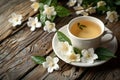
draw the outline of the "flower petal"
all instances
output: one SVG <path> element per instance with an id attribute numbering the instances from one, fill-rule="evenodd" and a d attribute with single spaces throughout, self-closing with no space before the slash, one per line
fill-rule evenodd
<path id="1" fill-rule="evenodd" d="M 54 58 L 53 59 L 53 60 L 55 64 L 58 63 L 59 59 L 56 57 Z"/>
<path id="2" fill-rule="evenodd" d="M 93 59 L 98 59 L 98 57 L 95 53 L 93 56 Z"/>
<path id="3" fill-rule="evenodd" d="M 45 23 L 44 30 L 50 32 L 48 33 L 56 31 L 55 24 L 56 23 L 53 23 L 47 20 Z"/>
<path id="4" fill-rule="evenodd" d="M 55 64 L 54 67 L 55 70 L 58 70 L 59 69 L 59 65 L 57 64 Z"/>
<path id="5" fill-rule="evenodd" d="M 37 0 L 30 0 L 31 2 L 35 2 Z"/>
<path id="6" fill-rule="evenodd" d="M 53 72 L 53 68 L 51 67 L 49 67 L 48 70 L 48 72 L 51 72 L 49 73 Z"/>
<path id="7" fill-rule="evenodd" d="M 95 54 L 94 53 L 94 49 L 92 48 L 90 48 L 88 49 L 89 53 Z"/>
<path id="8" fill-rule="evenodd" d="M 56 12 L 54 7 L 53 6 L 51 7 L 47 6 L 49 5 L 44 5 L 44 9 L 43 14 L 45 14 L 49 20 L 50 18 L 51 20 L 51 16 L 56 15 Z"/>
<path id="9" fill-rule="evenodd" d="M 42 24 L 39 22 L 36 24 L 36 28 L 40 28 Z"/>
<path id="10" fill-rule="evenodd" d="M 47 56 L 46 59 L 46 61 L 53 61 L 53 60 L 51 56 Z"/>
<path id="11" fill-rule="evenodd" d="M 81 60 L 81 62 L 89 63 L 93 63 L 95 59 L 96 60 L 98 58 L 97 54 L 94 53 L 94 49 L 92 48 L 87 49 L 89 50 L 84 49 L 81 51 L 82 55 Z"/>
<path id="12" fill-rule="evenodd" d="M 70 7 L 71 7 L 75 5 L 77 1 L 78 0 L 68 0 L 70 1 L 66 4 Z"/>
<path id="13" fill-rule="evenodd" d="M 48 68 L 49 66 L 47 62 L 43 62 L 42 64 L 44 68 Z"/>
<path id="14" fill-rule="evenodd" d="M 35 27 L 33 27 L 35 26 L 31 27 L 30 31 L 31 29 L 31 31 L 35 31 Z"/>

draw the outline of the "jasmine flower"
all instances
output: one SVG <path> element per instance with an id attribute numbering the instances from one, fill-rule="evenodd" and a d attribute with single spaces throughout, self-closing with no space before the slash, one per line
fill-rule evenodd
<path id="1" fill-rule="evenodd" d="M 73 51 L 71 51 L 67 53 L 66 58 L 66 62 L 70 63 L 71 62 L 75 62 L 78 61 L 76 62 L 80 61 L 80 54 L 75 54 L 75 52 Z"/>
<path id="2" fill-rule="evenodd" d="M 75 54 L 74 50 L 73 52 L 73 47 L 70 45 L 69 44 L 66 40 L 65 42 L 59 42 L 58 46 L 60 47 L 58 48 L 60 53 L 65 59 L 65 61 L 69 63 L 72 62 L 76 61 L 80 61 L 80 55 L 79 54 Z"/>
<path id="3" fill-rule="evenodd" d="M 22 22 L 21 23 L 22 17 L 23 16 L 15 13 L 13 13 L 12 12 L 11 17 L 8 21 L 13 24 L 11 25 L 14 26 L 14 27 L 21 24 Z"/>
<path id="4" fill-rule="evenodd" d="M 88 16 L 89 14 L 84 10 L 79 10 L 81 11 L 76 11 L 76 14 L 79 15 L 79 14 L 84 16 Z"/>
<path id="5" fill-rule="evenodd" d="M 94 53 L 94 49 L 92 48 L 87 49 L 89 50 L 84 49 L 81 51 L 82 57 L 81 58 L 81 62 L 86 63 L 94 63 L 94 59 L 95 61 L 98 57 L 97 54 Z"/>
<path id="6" fill-rule="evenodd" d="M 34 2 L 31 6 L 32 9 L 33 7 L 34 11 L 37 11 L 39 8 L 39 3 L 38 2 Z"/>
<path id="7" fill-rule="evenodd" d="M 111 22 L 118 21 L 118 17 L 119 17 L 116 11 L 109 11 L 108 10 L 106 19 L 110 21 Z"/>
<path id="8" fill-rule="evenodd" d="M 99 8 L 101 6 L 105 6 L 106 4 L 106 2 L 104 1 L 100 1 L 98 2 L 97 3 L 97 7 Z"/>
<path id="9" fill-rule="evenodd" d="M 60 53 L 65 55 L 74 49 L 73 48 L 70 44 L 69 46 L 69 44 L 66 40 L 65 42 L 59 42 L 58 44 L 59 48 L 58 48 Z"/>
<path id="10" fill-rule="evenodd" d="M 55 32 L 56 31 L 55 24 L 56 23 L 53 23 L 47 20 L 45 23 L 44 30 L 50 32 L 48 33 L 52 32 Z"/>
<path id="11" fill-rule="evenodd" d="M 96 11 L 95 7 L 88 7 L 90 8 L 86 9 L 86 13 L 87 12 L 90 14 L 97 12 Z"/>
<path id="12" fill-rule="evenodd" d="M 46 58 L 46 62 L 43 62 L 43 67 L 48 69 L 46 70 L 51 73 L 52 72 L 54 71 L 52 70 L 58 70 L 59 69 L 59 65 L 57 64 L 59 61 L 60 60 L 56 57 L 52 58 L 51 56 L 47 56 Z"/>
<path id="13" fill-rule="evenodd" d="M 40 28 L 42 24 L 40 23 L 42 22 L 38 22 L 38 18 L 36 16 L 35 18 L 29 17 L 27 24 L 29 28 L 30 27 L 32 28 L 29 30 L 34 31 L 35 29 L 36 28 Z"/>
<path id="14" fill-rule="evenodd" d="M 69 0 L 67 4 L 70 8 L 71 7 L 75 5 L 77 1 L 78 0 Z"/>
<path id="15" fill-rule="evenodd" d="M 47 18 L 50 19 L 51 19 L 51 16 L 53 16 L 57 14 L 54 7 L 53 6 L 51 7 L 47 6 L 49 5 L 44 5 L 44 9 L 43 14 L 47 15 Z"/>

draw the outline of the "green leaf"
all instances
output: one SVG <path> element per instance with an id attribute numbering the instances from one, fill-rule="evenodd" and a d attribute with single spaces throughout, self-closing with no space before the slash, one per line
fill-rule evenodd
<path id="1" fill-rule="evenodd" d="M 115 4 L 119 6 L 120 6 L 120 1 L 116 1 Z"/>
<path id="2" fill-rule="evenodd" d="M 51 15 L 51 19 L 48 19 L 52 22 L 53 22 L 56 16 L 56 15 L 52 16 Z"/>
<path id="3" fill-rule="evenodd" d="M 40 14 L 37 15 L 38 21 L 40 21 Z"/>
<path id="4" fill-rule="evenodd" d="M 100 47 L 96 49 L 95 52 L 98 56 L 98 59 L 101 60 L 107 60 L 111 58 L 115 58 L 116 56 L 109 50 L 106 48 Z"/>
<path id="5" fill-rule="evenodd" d="M 41 64 L 47 60 L 43 57 L 41 56 L 31 56 L 32 60 L 36 62 L 34 63 Z"/>
<path id="6" fill-rule="evenodd" d="M 67 41 L 70 45 L 72 45 L 71 40 L 63 33 L 59 31 L 57 31 L 57 34 L 59 41 L 63 42 Z"/>
<path id="7" fill-rule="evenodd" d="M 51 5 L 51 6 L 55 6 L 53 7 L 57 6 L 57 1 L 59 0 L 52 0 Z"/>
<path id="8" fill-rule="evenodd" d="M 64 7 L 63 6 L 59 6 L 59 5 L 55 7 L 55 9 L 57 13 L 58 16 L 60 17 L 64 17 L 70 15 L 70 11 Z"/>
<path id="9" fill-rule="evenodd" d="M 83 25 L 79 23 L 78 24 L 79 29 L 80 29 L 82 30 L 88 26 L 84 25 Z"/>
<path id="10" fill-rule="evenodd" d="M 76 54 L 80 54 L 81 56 L 81 50 L 77 49 L 79 48 L 73 47 L 74 51 Z"/>
<path id="11" fill-rule="evenodd" d="M 44 26 L 46 19 L 46 14 L 45 16 L 42 12 L 40 15 L 40 20 Z"/>
<path id="12" fill-rule="evenodd" d="M 40 0 L 41 3 L 49 5 L 51 4 L 52 0 Z"/>
<path id="13" fill-rule="evenodd" d="M 40 12 L 44 11 L 44 4 L 43 3 L 39 3 L 39 8 Z"/>
<path id="14" fill-rule="evenodd" d="M 97 8 L 97 10 L 102 11 L 107 11 L 107 8 L 104 6 L 99 6 L 101 7 Z"/>

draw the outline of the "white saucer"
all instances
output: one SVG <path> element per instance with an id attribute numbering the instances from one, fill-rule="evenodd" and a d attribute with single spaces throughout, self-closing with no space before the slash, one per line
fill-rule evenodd
<path id="1" fill-rule="evenodd" d="M 96 61 L 92 64 L 79 62 L 72 62 L 68 64 L 70 64 L 75 66 L 86 67 L 90 67 L 100 65 L 108 61 L 109 60 L 105 60 L 103 61 Z M 59 41 L 57 35 L 57 33 L 56 33 L 53 38 L 52 42 L 52 46 L 55 53 L 60 59 L 67 63 L 65 60 L 65 59 L 60 53 L 59 55 L 58 46 L 57 45 Z M 101 45 L 101 46 L 109 49 L 110 50 L 114 53 L 116 52 L 117 48 L 117 40 L 115 36 L 114 39 L 108 43 Z M 69 25 L 66 25 L 64 26 L 58 30 L 62 32 L 68 37 L 69 37 L 67 31 L 67 26 Z M 111 35 L 106 35 L 104 38 L 104 40 L 108 39 L 110 36 Z M 111 31 L 107 28 L 105 28 L 105 29 Z"/>

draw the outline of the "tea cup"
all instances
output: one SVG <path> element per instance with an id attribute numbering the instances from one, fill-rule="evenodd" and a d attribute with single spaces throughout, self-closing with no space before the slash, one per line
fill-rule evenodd
<path id="1" fill-rule="evenodd" d="M 110 32 L 106 30 L 105 31 L 105 26 L 103 22 L 99 19 L 91 16 L 79 16 L 81 17 L 77 17 L 73 19 L 68 23 L 67 30 L 69 37 L 72 43 L 72 46 L 80 49 L 96 48 L 100 46 L 101 44 L 109 42 L 113 39 L 114 36 L 113 36 L 112 32 Z M 111 35 L 111 38 L 107 40 L 104 40 L 103 42 L 103 37 L 108 34 L 109 34 Z M 97 27 L 92 27 L 95 26 Z M 99 29 L 94 29 L 97 28 Z M 81 30 L 78 30 L 79 29 Z"/>

